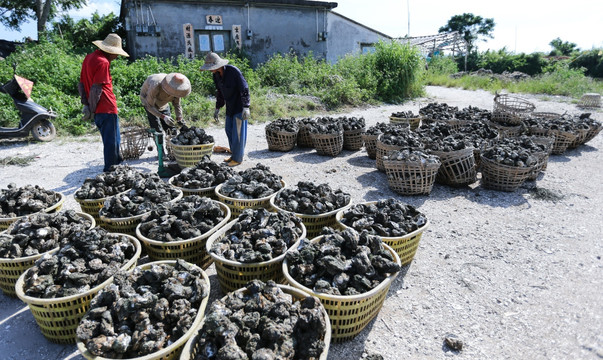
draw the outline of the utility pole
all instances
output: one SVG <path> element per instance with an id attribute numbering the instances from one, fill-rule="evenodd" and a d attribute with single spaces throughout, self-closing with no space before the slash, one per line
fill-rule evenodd
<path id="1" fill-rule="evenodd" d="M 409 0 L 407 0 L 407 7 L 408 21 L 408 25 L 407 36 L 410 37 L 410 15 L 409 4 Z"/>

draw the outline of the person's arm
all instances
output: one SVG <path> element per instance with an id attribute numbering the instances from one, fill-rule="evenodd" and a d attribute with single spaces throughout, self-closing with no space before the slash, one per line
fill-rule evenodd
<path id="1" fill-rule="evenodd" d="M 102 95 L 102 88 L 104 84 L 110 84 L 110 65 L 108 61 L 99 63 L 93 79 L 92 84 L 89 90 L 88 99 L 88 105 L 92 114 L 95 114 L 97 106 L 99 102 Z"/>
<path id="2" fill-rule="evenodd" d="M 101 84 L 96 83 L 91 86 L 88 99 L 89 107 L 92 114 L 95 114 L 96 109 L 101 97 L 102 93 L 102 84 Z"/>
<path id="3" fill-rule="evenodd" d="M 242 73 L 239 72 L 239 76 L 237 80 L 239 89 L 240 91 L 241 102 L 243 107 L 245 108 L 249 108 L 250 104 L 250 96 L 248 84 L 242 74 Z"/>
<path id="4" fill-rule="evenodd" d="M 225 104 L 225 100 L 223 95 L 218 86 L 216 78 L 216 76 L 214 73 L 213 77 L 214 83 L 216 87 L 217 91 L 216 98 L 216 107 L 214 108 L 218 109 L 224 106 Z"/>
<path id="5" fill-rule="evenodd" d="M 183 116 L 183 110 L 181 104 L 181 98 L 177 97 L 174 97 L 173 101 L 172 99 L 172 104 L 174 107 L 176 118 L 177 121 L 181 121 Z"/>

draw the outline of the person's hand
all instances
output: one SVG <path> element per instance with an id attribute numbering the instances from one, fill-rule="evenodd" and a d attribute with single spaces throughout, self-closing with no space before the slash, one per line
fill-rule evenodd
<path id="1" fill-rule="evenodd" d="M 248 120 L 250 116 L 250 111 L 248 107 L 244 107 L 242 113 L 242 119 L 244 120 Z"/>
<path id="2" fill-rule="evenodd" d="M 88 121 L 93 119 L 90 109 L 88 105 L 84 105 L 81 112 L 83 113 L 82 121 Z"/>
<path id="3" fill-rule="evenodd" d="M 177 122 L 176 126 L 179 128 L 183 127 L 181 126 L 186 126 L 186 122 L 180 117 L 181 118 L 177 118 Z"/>
<path id="4" fill-rule="evenodd" d="M 174 119 L 169 116 L 165 115 L 163 115 L 162 119 L 169 127 L 173 127 L 175 126 L 175 122 Z"/>
<path id="5" fill-rule="evenodd" d="M 214 120 L 217 124 L 219 121 L 219 110 L 220 110 L 218 107 L 217 109 L 215 109 L 214 116 Z"/>

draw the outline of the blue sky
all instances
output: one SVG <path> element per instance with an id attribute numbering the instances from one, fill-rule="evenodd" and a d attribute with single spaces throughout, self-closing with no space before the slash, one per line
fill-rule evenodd
<path id="1" fill-rule="evenodd" d="M 498 1 L 476 0 L 353 0 L 329 0 L 339 2 L 334 11 L 388 35 L 397 37 L 408 35 L 410 14 L 410 35 L 415 36 L 435 34 L 453 16 L 467 12 L 487 18 L 493 18 L 496 24 L 493 39 L 477 42 L 479 50 L 491 49 L 496 50 L 505 47 L 510 51 L 530 53 L 537 51 L 547 52 L 551 50 L 550 41 L 558 37 L 565 41 L 576 43 L 580 49 L 603 48 L 603 0 L 574 0 L 570 2 L 550 1 L 522 1 L 516 0 Z M 112 11 L 118 15 L 120 0 L 91 0 L 85 8 L 68 13 L 75 18 L 88 18 L 96 10 L 103 15 Z M 35 23 L 24 25 L 21 32 L 9 32 L 0 25 L 0 39 L 19 41 L 28 36 L 37 39 Z"/>

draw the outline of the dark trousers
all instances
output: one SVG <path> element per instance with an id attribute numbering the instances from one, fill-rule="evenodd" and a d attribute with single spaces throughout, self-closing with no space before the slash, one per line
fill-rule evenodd
<path id="1" fill-rule="evenodd" d="M 147 110 L 145 109 L 149 123 L 150 127 L 156 131 L 157 132 L 167 132 L 173 128 L 169 126 L 168 126 L 163 119 L 161 119 L 151 113 Z M 169 107 L 167 107 L 167 109 L 159 112 L 167 116 L 171 116 L 171 112 Z"/>
<path id="2" fill-rule="evenodd" d="M 119 164 L 122 160 L 120 154 L 120 144 L 121 140 L 120 136 L 119 119 L 117 114 L 100 113 L 94 115 L 94 121 L 101 134 L 104 147 L 104 166 L 103 171 L 105 172 L 109 171 L 111 166 Z"/>

